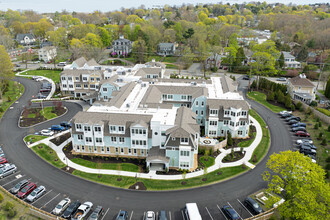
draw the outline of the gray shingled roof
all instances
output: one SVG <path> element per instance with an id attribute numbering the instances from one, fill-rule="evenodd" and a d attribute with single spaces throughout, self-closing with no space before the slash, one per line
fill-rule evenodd
<path id="1" fill-rule="evenodd" d="M 166 68 L 166 65 L 165 64 L 160 62 L 155 62 L 152 61 L 148 62 L 144 65 L 147 65 L 149 67 L 160 67 L 164 69 Z"/>
<path id="2" fill-rule="evenodd" d="M 81 57 L 72 62 L 74 63 L 79 67 L 83 67 L 87 61 L 84 57 Z"/>
<path id="3" fill-rule="evenodd" d="M 237 90 L 238 83 L 234 81 L 229 77 L 228 76 L 224 76 L 220 78 L 222 79 L 220 80 L 223 92 L 223 93 L 232 92 L 236 92 Z"/>
<path id="4" fill-rule="evenodd" d="M 289 59 L 294 58 L 295 58 L 291 53 L 283 51 L 282 54 L 283 52 L 284 58 L 291 58 Z"/>
<path id="5" fill-rule="evenodd" d="M 208 105 L 210 109 L 218 109 L 221 107 L 223 107 L 225 109 L 230 109 L 230 107 L 236 108 L 237 109 L 242 108 L 242 110 L 249 110 L 250 107 L 249 107 L 248 103 L 244 100 L 238 100 L 220 99 L 207 99 L 207 107 Z"/>
<path id="6" fill-rule="evenodd" d="M 87 65 L 90 66 L 100 66 L 95 60 L 93 57 L 92 59 L 87 62 Z"/>
<path id="7" fill-rule="evenodd" d="M 169 157 L 166 157 L 166 153 L 165 151 L 167 150 L 163 149 L 160 149 L 160 147 L 152 147 L 149 151 L 148 155 L 146 159 L 147 162 L 152 162 L 154 160 L 159 160 L 163 161 L 167 163 L 169 163 L 170 159 Z"/>
<path id="8" fill-rule="evenodd" d="M 166 134 L 171 134 L 172 137 L 189 137 L 191 133 L 192 134 L 198 133 L 200 128 L 198 124 L 196 122 L 195 115 L 192 111 L 192 110 L 186 107 L 182 106 L 177 111 L 175 122 L 175 126 L 171 128 L 166 131 Z"/>
<path id="9" fill-rule="evenodd" d="M 62 71 L 60 75 L 63 76 L 79 76 L 83 74 L 89 74 L 98 73 L 103 74 L 104 70 L 93 70 L 77 69 L 67 69 L 63 71 Z"/>
<path id="10" fill-rule="evenodd" d="M 145 78 L 147 74 L 151 74 L 153 75 L 157 74 L 160 78 L 161 77 L 161 73 L 162 69 L 160 68 L 143 68 L 139 69 L 136 73 L 135 76 L 140 76 Z"/>
<path id="11" fill-rule="evenodd" d="M 120 108 L 125 101 L 128 96 L 134 88 L 136 84 L 135 82 L 130 82 L 132 83 L 129 83 L 124 86 L 117 92 L 116 91 L 114 92 L 113 93 L 114 98 L 111 99 L 109 103 L 109 106 L 114 106 L 118 108 Z"/>
<path id="12" fill-rule="evenodd" d="M 35 39 L 35 36 L 32 34 L 28 33 L 26 34 L 18 34 L 16 35 L 16 39 L 17 41 L 21 41 L 24 40 L 25 36 L 29 37 L 31 39 Z"/>
<path id="13" fill-rule="evenodd" d="M 297 77 L 294 77 L 290 79 L 289 80 L 290 83 L 295 86 L 310 87 L 315 87 L 315 86 L 311 81 L 306 78 L 302 78 L 299 76 L 295 76 Z"/>

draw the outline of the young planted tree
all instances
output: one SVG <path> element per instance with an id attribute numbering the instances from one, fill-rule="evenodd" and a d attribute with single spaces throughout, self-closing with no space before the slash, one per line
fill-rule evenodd
<path id="1" fill-rule="evenodd" d="M 327 219 L 330 212 L 330 186 L 325 180 L 325 171 L 317 164 L 312 162 L 310 158 L 305 156 L 297 151 L 295 152 L 289 151 L 285 151 L 278 154 L 275 153 L 271 156 L 266 165 L 267 169 L 263 174 L 263 178 L 268 184 L 267 192 L 271 194 L 276 194 L 280 195 L 284 198 L 285 202 L 278 207 L 280 214 L 283 219 Z M 269 207 L 280 199 L 274 196 L 269 196 L 266 205 Z"/>
<path id="2" fill-rule="evenodd" d="M 145 41 L 141 38 L 138 39 L 138 40 L 134 42 L 132 50 L 133 56 L 139 63 L 144 63 L 145 61 L 145 55 L 147 51 L 146 45 Z"/>

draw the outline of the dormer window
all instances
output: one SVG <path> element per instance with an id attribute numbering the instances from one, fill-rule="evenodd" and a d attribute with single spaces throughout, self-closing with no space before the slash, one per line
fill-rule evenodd
<path id="1" fill-rule="evenodd" d="M 218 110 L 216 109 L 210 109 L 210 115 L 218 115 Z"/>
<path id="2" fill-rule="evenodd" d="M 181 138 L 180 141 L 181 144 L 188 144 L 188 138 Z"/>

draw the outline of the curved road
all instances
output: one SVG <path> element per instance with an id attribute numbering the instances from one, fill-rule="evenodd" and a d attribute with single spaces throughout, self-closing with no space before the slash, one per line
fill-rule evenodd
<path id="1" fill-rule="evenodd" d="M 245 217 L 249 217 L 246 212 L 239 204 L 237 198 L 241 201 L 248 195 L 267 186 L 260 174 L 264 171 L 267 160 L 272 153 L 290 149 L 293 143 L 291 135 L 283 121 L 279 120 L 278 116 L 263 106 L 253 101 L 249 101 L 252 107 L 268 122 L 271 135 L 271 147 L 266 158 L 257 165 L 255 169 L 249 171 L 231 180 L 204 187 L 176 191 L 156 192 L 134 191 L 110 187 L 84 180 L 71 175 L 50 165 L 42 160 L 26 147 L 23 141 L 23 137 L 32 131 L 28 128 L 22 129 L 17 126 L 18 118 L 23 107 L 33 95 L 37 95 L 39 88 L 39 83 L 32 80 L 19 77 L 18 79 L 25 87 L 25 91 L 18 103 L 13 105 L 14 109 L 8 110 L 2 119 L 0 125 L 0 144 L 3 145 L 5 153 L 10 161 L 16 164 L 21 174 L 32 180 L 44 185 L 55 194 L 53 199 L 46 204 L 56 204 L 61 196 L 68 196 L 72 199 L 78 199 L 83 202 L 87 200 L 92 202 L 96 205 L 101 205 L 108 211 L 105 219 L 113 219 L 120 209 L 129 211 L 131 219 L 142 219 L 144 212 L 148 210 L 165 210 L 170 211 L 171 219 L 182 219 L 182 215 L 181 210 L 187 202 L 196 202 L 204 219 L 224 219 L 218 208 L 224 205 L 228 202 L 240 213 Z M 69 109 L 68 113 L 62 117 L 49 122 L 44 123 L 35 127 L 35 131 L 50 127 L 50 125 L 65 120 L 69 120 L 82 108 L 76 104 L 65 102 L 65 106 Z M 240 90 L 246 89 L 246 82 L 240 80 Z M 44 207 L 45 210 L 50 211 L 52 207 Z M 0 182 L 1 186 L 6 182 Z"/>

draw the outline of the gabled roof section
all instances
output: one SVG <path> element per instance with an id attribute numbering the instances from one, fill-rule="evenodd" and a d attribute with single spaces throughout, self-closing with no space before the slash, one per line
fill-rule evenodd
<path id="1" fill-rule="evenodd" d="M 111 99 L 109 103 L 109 106 L 115 106 L 116 108 L 120 108 L 127 98 L 128 96 L 134 88 L 136 84 L 135 82 L 131 82 L 122 87 L 118 92 L 113 92 L 113 94 L 114 98 Z"/>
<path id="2" fill-rule="evenodd" d="M 294 86 L 309 87 L 315 87 L 315 86 L 309 79 L 300 77 L 301 76 L 298 76 L 294 77 L 290 79 L 289 80 L 290 83 Z"/>
<path id="3" fill-rule="evenodd" d="M 140 125 L 146 128 L 148 128 L 148 124 L 144 121 L 141 120 L 137 121 L 131 124 L 131 127 L 138 125 Z"/>
<path id="4" fill-rule="evenodd" d="M 30 38 L 31 39 L 35 39 L 35 36 L 33 34 L 27 33 L 25 34 L 17 34 L 16 36 L 16 40 L 19 41 L 24 40 L 24 39 L 26 36 Z"/>
<path id="5" fill-rule="evenodd" d="M 66 70 L 62 71 L 60 75 L 63 76 L 79 76 L 83 74 L 90 74 L 94 72 L 92 70 L 78 69 L 64 69 Z"/>
<path id="6" fill-rule="evenodd" d="M 74 63 L 71 64 L 75 64 L 79 67 L 83 67 L 85 64 L 86 62 L 87 64 L 87 60 L 83 57 L 81 57 L 79 58 L 72 62 Z"/>
<path id="7" fill-rule="evenodd" d="M 220 109 L 220 107 L 223 107 L 223 109 L 230 109 L 230 107 L 232 107 L 236 109 L 249 110 L 250 107 L 249 107 L 248 103 L 244 100 L 237 100 L 219 99 L 207 99 L 207 106 L 211 109 Z"/>
<path id="8" fill-rule="evenodd" d="M 161 77 L 161 73 L 162 69 L 160 68 L 155 67 L 151 68 L 142 68 L 137 71 L 135 75 L 136 76 L 140 76 L 146 78 L 146 75 L 159 75 L 157 76 Z"/>
<path id="9" fill-rule="evenodd" d="M 93 57 L 92 59 L 87 62 L 86 64 L 91 67 L 92 66 L 99 66 L 99 65 L 95 60 Z"/>
<path id="10" fill-rule="evenodd" d="M 189 134 L 194 134 L 199 132 L 200 127 L 199 126 L 196 122 L 195 115 L 189 108 L 182 106 L 177 111 L 175 122 L 175 126 L 171 128 L 166 131 L 166 134 L 170 134 L 173 137 L 187 137 L 191 135 Z"/>

